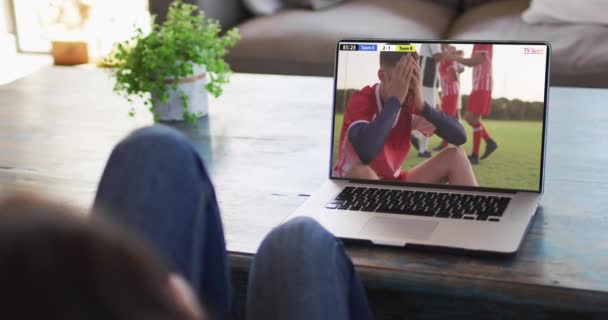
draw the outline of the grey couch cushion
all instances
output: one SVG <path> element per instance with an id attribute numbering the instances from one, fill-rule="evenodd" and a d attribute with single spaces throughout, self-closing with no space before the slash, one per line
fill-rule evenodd
<path id="1" fill-rule="evenodd" d="M 473 7 L 486 3 L 496 1 L 501 1 L 499 0 L 461 0 L 462 4 L 462 8 L 465 10 L 467 10 Z"/>
<path id="2" fill-rule="evenodd" d="M 528 0 L 506 0 L 483 4 L 466 12 L 456 20 L 451 29 L 449 36 L 454 39 L 528 40 L 542 40 L 547 41 L 551 44 L 553 51 L 551 70 L 552 75 L 551 80 L 552 85 L 602 87 L 608 87 L 608 37 L 608 27 L 599 25 L 568 24 L 534 25 L 525 23 L 521 18 L 521 14 L 528 6 Z"/>
<path id="3" fill-rule="evenodd" d="M 268 15 L 273 14 L 277 12 L 283 8 L 285 4 L 282 0 L 242 0 L 244 5 L 249 11 L 255 15 Z"/>
<path id="4" fill-rule="evenodd" d="M 298 10 L 286 10 L 271 16 L 259 17 L 249 20 L 239 26 L 242 38 L 235 48 L 231 50 L 227 60 L 235 71 L 244 72 L 314 75 L 332 76 L 336 41 L 342 38 L 415 38 L 433 39 L 441 38 L 455 15 L 455 11 L 445 6 L 422 0 L 360 0 L 348 2 L 322 11 Z"/>
<path id="5" fill-rule="evenodd" d="M 223 0 L 219 1 L 197 0 L 186 0 L 185 2 L 196 4 L 205 12 L 206 17 L 219 20 L 223 28 L 228 28 L 234 26 L 245 17 L 246 13 L 241 0 Z M 156 15 L 157 19 L 156 22 L 160 23 L 165 20 L 169 5 L 174 1 L 172 0 L 149 0 L 149 9 L 152 14 Z"/>
<path id="6" fill-rule="evenodd" d="M 329 7 L 334 6 L 344 1 L 345 0 L 285 0 L 289 8 L 305 8 L 309 9 L 318 10 L 325 9 Z"/>

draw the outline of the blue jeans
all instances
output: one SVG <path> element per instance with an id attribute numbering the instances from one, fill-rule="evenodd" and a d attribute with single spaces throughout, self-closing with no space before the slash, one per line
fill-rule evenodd
<path id="1" fill-rule="evenodd" d="M 136 130 L 115 147 L 103 173 L 93 207 L 94 214 L 103 214 L 133 230 L 158 251 L 173 272 L 179 273 L 190 283 L 207 312 L 218 319 L 229 319 L 233 317 L 233 298 L 222 224 L 213 186 L 198 154 L 184 136 L 175 130 L 165 126 L 156 126 Z M 339 241 L 312 219 L 297 219 L 274 229 L 263 242 L 255 258 L 250 276 L 247 306 L 248 319 L 371 319 L 371 313 L 361 284 L 349 259 Z"/>
<path id="2" fill-rule="evenodd" d="M 250 272 L 247 307 L 247 319 L 289 319 L 293 320 L 318 319 L 354 319 L 361 320 L 373 318 L 361 283 L 340 241 L 314 220 L 310 218 L 296 218 L 277 227 L 266 236 L 257 252 Z"/>

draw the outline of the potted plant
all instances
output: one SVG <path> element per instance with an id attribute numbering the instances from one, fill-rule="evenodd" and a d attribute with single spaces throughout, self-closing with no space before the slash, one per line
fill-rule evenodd
<path id="1" fill-rule="evenodd" d="M 116 81 L 114 91 L 124 96 L 131 102 L 133 97 L 142 98 L 145 104 L 153 114 L 155 121 L 187 120 L 195 123 L 198 118 L 207 114 L 208 106 L 208 97 L 207 92 L 218 98 L 222 92 L 222 85 L 228 82 L 228 78 L 231 71 L 229 66 L 224 60 L 228 47 L 232 47 L 240 37 L 238 29 L 234 28 L 221 35 L 221 27 L 218 21 L 205 18 L 204 14 L 196 6 L 177 0 L 170 5 L 166 21 L 160 25 L 154 22 L 151 33 L 145 35 L 140 28 L 134 37 L 115 46 L 114 50 L 106 57 L 106 64 L 112 67 L 112 73 Z M 131 106 L 130 115 L 135 114 L 135 109 Z"/>

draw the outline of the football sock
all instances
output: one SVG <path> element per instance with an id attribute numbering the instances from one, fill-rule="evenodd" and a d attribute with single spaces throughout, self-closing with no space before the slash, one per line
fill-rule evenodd
<path id="1" fill-rule="evenodd" d="M 428 137 L 427 137 L 419 131 L 417 130 L 416 130 L 412 132 L 412 136 L 414 136 L 418 141 L 418 149 L 419 153 L 424 153 L 427 151 L 428 147 Z"/>
<path id="2" fill-rule="evenodd" d="M 482 128 L 481 124 L 476 124 L 474 125 L 473 126 L 473 146 L 472 155 L 478 155 L 481 141 L 482 132 Z"/>
<path id="3" fill-rule="evenodd" d="M 420 134 L 419 140 L 420 142 L 420 150 L 419 148 L 420 153 L 424 153 L 427 152 L 428 148 L 428 137 L 421 133 Z"/>

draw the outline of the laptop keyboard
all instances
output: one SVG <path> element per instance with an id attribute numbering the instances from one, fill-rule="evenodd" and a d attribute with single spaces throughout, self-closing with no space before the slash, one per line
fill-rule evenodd
<path id="1" fill-rule="evenodd" d="M 393 214 L 398 214 L 446 218 L 498 222 L 510 201 L 509 197 L 475 195 L 418 191 L 358 187 L 350 187 L 346 188 L 326 205 L 326 209 L 335 209 L 355 211 L 378 212 Z"/>

